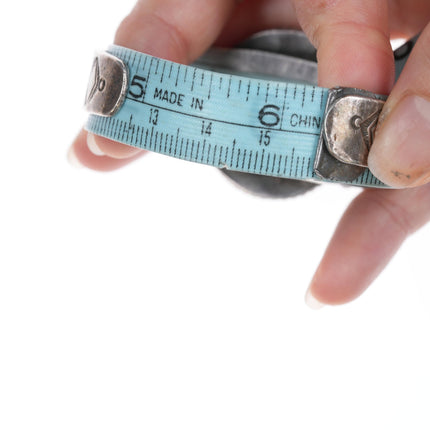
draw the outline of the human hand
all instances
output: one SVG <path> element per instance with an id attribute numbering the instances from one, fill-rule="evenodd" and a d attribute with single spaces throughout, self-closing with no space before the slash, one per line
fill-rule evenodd
<path id="1" fill-rule="evenodd" d="M 191 63 L 215 42 L 224 45 L 233 45 L 250 34 L 268 28 L 296 28 L 301 26 L 318 49 L 319 69 L 319 85 L 327 87 L 343 86 L 360 88 L 382 94 L 390 93 L 394 80 L 394 64 L 389 37 L 409 37 L 421 31 L 430 19 L 430 4 L 425 0 L 408 1 L 340 0 L 317 1 L 313 0 L 248 0 L 240 3 L 234 0 L 140 0 L 131 13 L 121 24 L 115 37 L 116 44 L 181 63 Z M 322 303 L 337 304 L 348 302 L 362 293 L 382 270 L 409 234 L 423 225 L 430 217 L 430 185 L 404 190 L 366 190 L 353 201 L 341 220 L 316 273 L 307 294 L 308 303 L 316 307 Z M 430 85 L 426 85 L 426 70 L 429 66 L 430 27 L 423 33 L 400 79 L 393 90 L 384 110 L 376 139 L 369 156 L 370 169 L 383 181 L 397 187 L 413 187 L 430 182 L 430 145 L 426 148 L 425 137 L 430 135 Z M 91 135 L 82 130 L 73 144 L 69 154 L 83 165 L 96 170 L 114 170 L 143 155 L 144 151 Z"/>

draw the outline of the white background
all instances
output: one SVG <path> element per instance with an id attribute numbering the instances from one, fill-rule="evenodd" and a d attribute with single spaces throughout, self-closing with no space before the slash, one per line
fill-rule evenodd
<path id="1" fill-rule="evenodd" d="M 429 226 L 412 236 L 373 287 L 353 304 L 314 312 L 306 307 L 302 297 L 343 209 L 358 191 L 337 186 L 325 186 L 299 198 L 274 201 L 256 198 L 238 190 L 215 169 L 150 154 L 127 168 L 108 174 L 75 169 L 65 161 L 68 147 L 85 118 L 82 105 L 94 50 L 110 44 L 116 25 L 132 6 L 132 1 L 80 0 L 69 2 L 24 0 L 0 5 L 1 64 L 0 239 L 0 429 L 283 429 L 430 429 L 430 360 L 429 337 L 430 332 L 428 254 Z"/>

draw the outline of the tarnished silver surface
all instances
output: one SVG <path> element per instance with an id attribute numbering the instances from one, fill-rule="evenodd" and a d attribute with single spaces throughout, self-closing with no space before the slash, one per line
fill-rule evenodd
<path id="1" fill-rule="evenodd" d="M 272 29 L 259 32 L 253 35 L 249 38 L 238 45 L 239 48 L 246 49 L 251 49 L 281 54 L 299 58 L 316 63 L 317 59 L 316 54 L 316 50 L 307 37 L 302 31 L 287 29 Z"/>
<path id="2" fill-rule="evenodd" d="M 121 60 L 107 53 L 100 53 L 95 57 L 91 72 L 85 100 L 85 106 L 88 112 L 107 117 L 113 116 L 119 109 L 123 103 L 128 85 L 128 73 L 127 68 Z"/>
<path id="3" fill-rule="evenodd" d="M 315 172 L 324 179 L 352 181 L 362 174 L 367 164 L 367 159 L 370 148 L 373 143 L 376 126 L 386 98 L 363 90 L 351 88 L 335 88 L 330 90 L 326 108 L 325 117 L 314 167 Z"/>
<path id="4" fill-rule="evenodd" d="M 218 71 L 226 71 L 231 73 L 256 77 L 260 76 L 266 78 L 276 79 L 300 82 L 303 82 L 305 77 L 306 82 L 317 82 L 317 64 L 303 59 L 271 52 L 260 51 L 253 49 L 247 49 L 237 48 L 233 49 L 219 48 L 213 48 L 195 62 L 196 66 Z"/>
<path id="5" fill-rule="evenodd" d="M 338 160 L 330 154 L 325 144 L 323 137 L 321 135 L 314 165 L 314 171 L 320 178 L 325 179 L 332 180 L 352 181 L 358 178 L 365 170 L 365 168 L 344 163 Z"/>
<path id="6" fill-rule="evenodd" d="M 323 130 L 327 148 L 333 156 L 344 163 L 351 164 L 363 167 L 367 167 L 367 157 L 374 140 L 374 136 L 379 117 L 386 99 L 361 90 L 347 88 L 337 88 L 330 91 L 324 122 L 324 126 Z"/>

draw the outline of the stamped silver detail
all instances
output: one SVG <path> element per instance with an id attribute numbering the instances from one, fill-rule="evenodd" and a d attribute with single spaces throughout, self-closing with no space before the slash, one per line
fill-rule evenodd
<path id="1" fill-rule="evenodd" d="M 374 135 L 380 114 L 382 110 L 386 97 L 377 95 L 366 91 L 352 88 L 335 88 L 330 90 L 326 109 L 324 122 L 314 167 L 315 172 L 324 179 L 348 181 L 352 181 L 361 175 L 367 166 L 367 158 L 374 139 Z"/>
<path id="2" fill-rule="evenodd" d="M 122 105 L 125 98 L 128 85 L 128 73 L 127 68 L 121 60 L 114 56 L 107 53 L 99 53 L 94 60 L 91 72 L 85 100 L 85 108 L 91 113 L 103 116 L 111 117 L 117 112 Z"/>
<path id="3" fill-rule="evenodd" d="M 366 93 L 353 89 L 346 89 L 340 88 L 331 91 L 328 103 L 330 105 L 326 113 L 324 123 L 324 130 L 326 145 L 331 154 L 340 161 L 348 164 L 352 164 L 363 167 L 367 167 L 367 159 L 369 151 L 374 139 L 374 135 L 378 120 L 385 101 L 370 93 Z"/>

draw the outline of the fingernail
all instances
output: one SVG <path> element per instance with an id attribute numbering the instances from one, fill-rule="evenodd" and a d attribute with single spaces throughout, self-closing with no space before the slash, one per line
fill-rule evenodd
<path id="1" fill-rule="evenodd" d="M 70 165 L 71 165 L 76 168 L 82 168 L 84 167 L 77 157 L 75 152 L 74 145 L 72 145 L 69 149 L 67 155 L 67 159 Z"/>
<path id="2" fill-rule="evenodd" d="M 388 185 L 396 187 L 403 187 L 423 185 L 430 180 L 430 101 L 416 95 L 411 95 L 406 97 L 385 116 L 383 121 L 378 127 L 375 142 L 370 152 L 368 161 L 369 167 L 375 176 Z"/>
<path id="3" fill-rule="evenodd" d="M 99 147 L 96 141 L 95 136 L 94 134 L 89 132 L 88 134 L 87 132 L 87 146 L 91 153 L 97 156 L 101 156 L 105 155 L 104 153 Z"/>
<path id="4" fill-rule="evenodd" d="M 310 308 L 314 310 L 319 310 L 325 306 L 325 305 L 316 299 L 313 295 L 310 288 L 309 287 L 305 295 L 305 302 L 308 306 Z"/>

